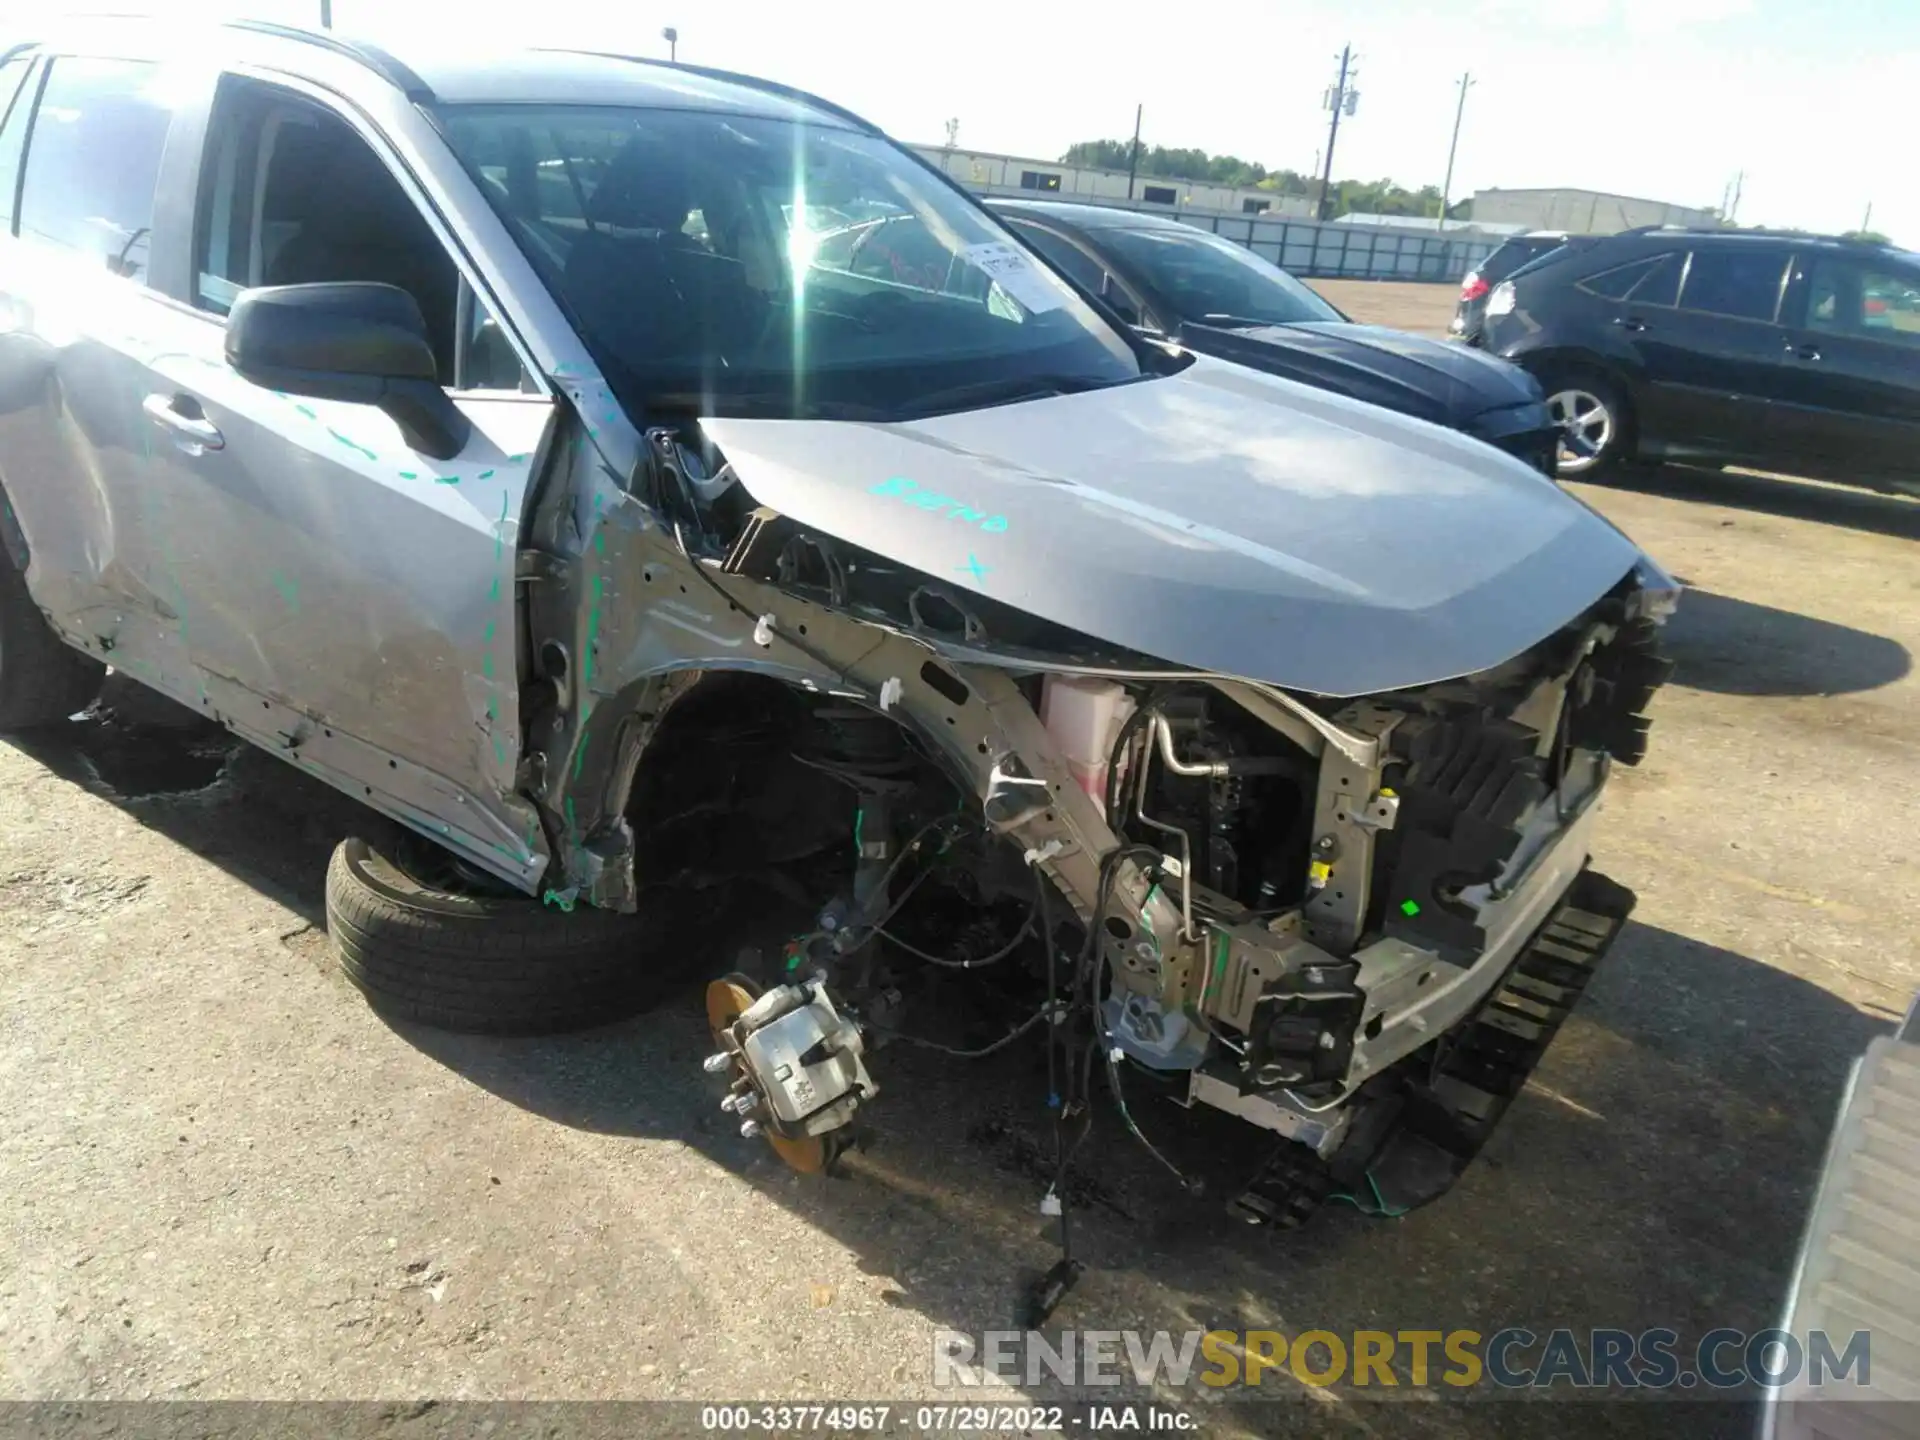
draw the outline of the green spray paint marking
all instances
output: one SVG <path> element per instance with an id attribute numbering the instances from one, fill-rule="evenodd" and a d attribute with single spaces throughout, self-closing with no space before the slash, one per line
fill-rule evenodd
<path id="1" fill-rule="evenodd" d="M 481 670 L 484 678 L 493 679 L 495 671 L 494 655 L 489 651 L 482 658 Z"/>
<path id="2" fill-rule="evenodd" d="M 500 737 L 496 734 L 492 738 L 493 752 L 497 764 L 505 765 L 507 759 L 505 749 Z"/>
<path id="3" fill-rule="evenodd" d="M 577 831 L 577 825 L 575 811 L 575 800 L 570 796 L 564 800 L 563 808 L 570 839 Z"/>
<path id="4" fill-rule="evenodd" d="M 864 817 L 864 810 L 857 807 L 855 821 L 854 834 L 856 855 L 860 855 L 862 848 L 862 833 Z"/>
<path id="5" fill-rule="evenodd" d="M 605 549 L 604 534 L 596 532 L 594 539 L 594 546 L 596 553 L 604 555 Z"/>
<path id="6" fill-rule="evenodd" d="M 445 485 L 459 485 L 459 476 L 438 476 L 434 478 L 434 484 Z"/>
<path id="7" fill-rule="evenodd" d="M 508 463 L 521 463 L 530 460 L 530 452 L 507 456 Z"/>
<path id="8" fill-rule="evenodd" d="M 486 624 L 483 636 L 483 642 L 490 645 L 494 638 L 496 631 L 496 622 L 490 619 Z"/>
<path id="9" fill-rule="evenodd" d="M 329 428 L 328 432 L 330 436 L 343 446 L 354 450 L 363 455 L 371 461 L 377 461 L 377 455 L 372 451 L 334 430 Z"/>
<path id="10" fill-rule="evenodd" d="M 299 589 L 298 582 L 282 576 L 277 570 L 270 574 L 271 582 L 279 593 L 290 612 L 297 615 L 300 609 L 299 602 Z"/>
<path id="11" fill-rule="evenodd" d="M 583 739 L 576 753 L 576 761 L 573 771 L 573 779 L 577 781 L 580 777 L 585 763 L 587 747 Z"/>
<path id="12" fill-rule="evenodd" d="M 503 491 L 501 513 L 496 526 L 496 539 L 495 558 L 496 562 L 501 558 L 504 539 L 504 530 L 507 520 L 508 497 Z"/>
<path id="13" fill-rule="evenodd" d="M 419 478 L 417 472 L 407 471 L 399 472 L 398 478 L 405 480 L 414 480 Z"/>
<path id="14" fill-rule="evenodd" d="M 1229 956 L 1230 942 L 1228 935 L 1223 932 L 1219 934 L 1213 973 L 1202 999 L 1202 1004 L 1223 983 Z"/>
<path id="15" fill-rule="evenodd" d="M 303 404 L 296 404 L 295 407 L 298 413 L 311 420 L 317 420 L 317 413 L 311 408 Z M 283 394 L 281 398 L 287 398 Z"/>
<path id="16" fill-rule="evenodd" d="M 500 581 L 498 575 L 494 575 L 491 583 L 488 597 L 490 601 L 498 601 L 500 594 Z"/>
<path id="17" fill-rule="evenodd" d="M 587 625 L 586 648 L 582 660 L 582 681 L 583 687 L 591 683 L 595 645 L 600 617 L 599 601 L 603 592 L 603 580 L 596 574 L 591 581 L 591 592 L 594 602 L 590 607 Z"/>
<path id="18" fill-rule="evenodd" d="M 475 479 L 484 480 L 492 478 L 496 473 L 494 469 L 489 469 L 480 473 Z"/>
<path id="19" fill-rule="evenodd" d="M 1421 910 L 1420 904 L 1410 899 L 1402 902 L 1399 908 L 1409 918 L 1417 916 Z"/>

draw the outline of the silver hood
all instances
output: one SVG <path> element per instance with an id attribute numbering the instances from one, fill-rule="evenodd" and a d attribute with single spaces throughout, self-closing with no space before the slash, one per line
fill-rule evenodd
<path id="1" fill-rule="evenodd" d="M 958 591 L 973 591 L 1089 636 L 1172 663 L 1337 697 L 1408 687 L 1481 671 L 1514 656 L 1576 616 L 1628 574 L 1642 553 L 1613 527 L 1526 465 L 1473 439 L 1389 411 L 1200 356 L 1178 375 L 891 425 L 819 420 L 706 419 L 703 424 L 753 498 L 807 526 L 911 567 Z"/>

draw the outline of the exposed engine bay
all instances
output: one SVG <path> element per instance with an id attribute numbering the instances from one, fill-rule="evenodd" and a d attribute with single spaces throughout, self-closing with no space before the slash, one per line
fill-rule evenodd
<path id="1" fill-rule="evenodd" d="M 677 581 L 650 613 L 602 612 L 580 646 L 663 659 L 576 701 L 563 664 L 550 669 L 553 703 L 527 727 L 566 763 L 542 768 L 547 800 L 582 837 L 565 875 L 593 903 L 631 909 L 639 883 L 699 886 L 728 871 L 756 873 L 796 921 L 711 984 L 707 1008 L 725 1113 L 800 1170 L 823 1170 L 885 1116 L 886 1048 L 906 1043 L 965 1061 L 1023 1043 L 1048 1049 L 1047 1114 L 1080 1136 L 1103 1088 L 1127 1132 L 1181 1177 L 1147 1134 L 1193 1106 L 1227 1112 L 1269 1136 L 1228 1201 L 1241 1218 L 1286 1228 L 1358 1177 L 1407 1206 L 1444 1192 L 1530 1071 L 1633 905 L 1630 893 L 1588 870 L 1588 838 L 1610 766 L 1643 757 L 1647 702 L 1668 673 L 1656 637 L 1677 590 L 1645 557 L 1584 610 L 1508 660 L 1457 678 L 1345 699 L 1167 663 L 890 559 L 762 505 L 717 449 L 684 428 L 651 430 L 629 493 L 652 523 L 608 531 L 635 588 Z M 936 494 L 924 508 L 943 524 L 1009 523 Z M 998 1016 L 990 1034 L 956 1035 L 944 1022 L 968 1007 Z M 1041 1208 L 1060 1213 L 1072 1144 Z M 553 629 L 579 610 L 556 586 Z M 1073 1278 L 1065 1256 L 1051 1298 Z"/>

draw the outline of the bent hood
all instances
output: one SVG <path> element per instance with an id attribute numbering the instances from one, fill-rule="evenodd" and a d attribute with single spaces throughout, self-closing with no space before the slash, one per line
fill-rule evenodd
<path id="1" fill-rule="evenodd" d="M 897 424 L 713 418 L 702 422 L 753 498 L 809 527 L 908 565 L 958 592 L 974 592 L 1112 644 L 1180 665 L 1337 697 L 1408 687 L 1483 670 L 1512 657 L 1572 619 L 1625 576 L 1641 554 L 1631 541 L 1525 464 L 1453 432 L 1327 393 L 1200 357 L 1176 376 Z"/>
<path id="2" fill-rule="evenodd" d="M 1227 329 L 1197 324 L 1182 324 L 1180 341 L 1190 349 L 1456 428 L 1486 411 L 1540 402 L 1538 383 L 1519 367 L 1477 350 L 1383 327 L 1329 322 Z"/>

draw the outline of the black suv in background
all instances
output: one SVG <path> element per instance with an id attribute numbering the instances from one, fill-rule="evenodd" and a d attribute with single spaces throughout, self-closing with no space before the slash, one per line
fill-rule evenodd
<path id="1" fill-rule="evenodd" d="M 1572 240 L 1496 285 L 1488 300 L 1485 346 L 1537 375 L 1563 431 L 1560 473 L 1593 475 L 1628 457 L 1747 466 L 1878 488 L 1920 492 L 1920 255 L 1881 246 L 1792 233 L 1652 229 Z"/>
<path id="2" fill-rule="evenodd" d="M 1565 232 L 1540 231 L 1509 237 L 1464 277 L 1455 314 L 1449 326 L 1449 337 L 1473 346 L 1481 345 L 1487 299 L 1493 287 L 1522 267 L 1566 243 L 1568 236 Z"/>

